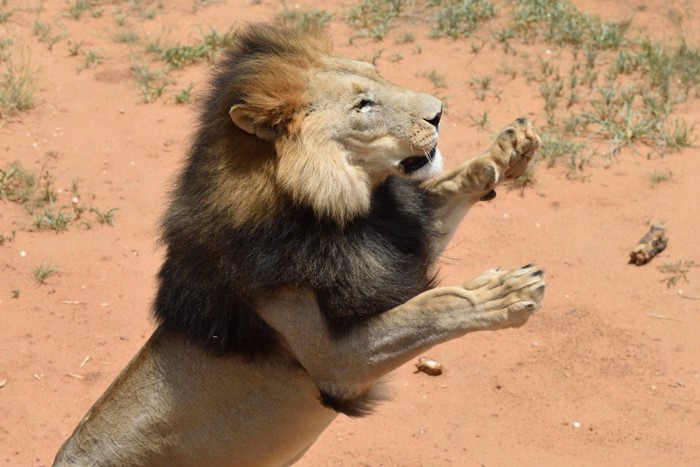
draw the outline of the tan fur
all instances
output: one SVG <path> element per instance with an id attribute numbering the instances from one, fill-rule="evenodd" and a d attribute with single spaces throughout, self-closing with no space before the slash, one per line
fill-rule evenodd
<path id="1" fill-rule="evenodd" d="M 273 354 L 255 359 L 234 355 L 217 356 L 194 345 L 179 334 L 159 328 L 88 413 L 58 453 L 55 466 L 286 466 L 298 460 L 337 414 L 319 403 L 322 394 L 360 403 L 378 395 L 373 390 L 378 379 L 435 345 L 471 332 L 521 326 L 541 304 L 544 288 L 542 273 L 532 265 L 510 271 L 489 270 L 459 286 L 431 289 L 392 309 L 371 318 L 342 337 L 333 335 L 313 292 L 303 287 L 281 287 L 254 298 L 255 311 L 280 337 L 280 346 Z M 367 210 L 372 189 L 389 175 L 401 175 L 398 163 L 416 152 L 426 153 L 437 144 L 437 130 L 428 122 L 440 109 L 438 100 L 400 89 L 381 79 L 371 65 L 327 56 L 321 53 L 323 41 L 312 35 L 293 62 L 294 70 L 260 67 L 265 82 L 275 73 L 286 89 L 271 89 L 249 83 L 252 98 L 231 104 L 229 115 L 211 117 L 232 119 L 231 130 L 252 135 L 238 140 L 242 149 L 256 153 L 255 160 L 227 157 L 227 151 L 241 151 L 225 141 L 215 150 L 221 151 L 208 172 L 216 192 L 202 209 L 221 213 L 234 224 L 277 215 L 287 198 L 310 205 L 319 216 L 327 216 L 342 224 Z M 448 239 L 467 210 L 501 182 L 522 172 L 540 143 L 528 122 L 520 120 L 501 134 L 489 152 L 441 176 L 425 181 L 422 187 L 437 202 L 439 228 Z M 376 124 L 360 135 L 341 115 L 362 110 L 351 110 L 359 92 L 370 93 L 387 107 Z M 429 166 L 418 178 L 435 174 Z M 178 206 L 174 204 L 169 215 L 178 216 Z M 400 276 L 403 271 L 385 271 Z"/>

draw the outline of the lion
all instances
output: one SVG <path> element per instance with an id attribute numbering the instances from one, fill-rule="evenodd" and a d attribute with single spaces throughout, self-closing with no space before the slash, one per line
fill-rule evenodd
<path id="1" fill-rule="evenodd" d="M 324 34 L 256 23 L 243 29 L 214 68 L 210 88 L 200 107 L 198 127 L 162 223 L 162 239 L 166 252 L 153 309 L 157 326 L 152 336 L 85 416 L 57 454 L 54 466 L 277 466 L 295 463 L 338 415 L 364 416 L 387 397 L 380 383 L 385 375 L 433 346 L 472 332 L 522 326 L 541 305 L 544 291 L 543 272 L 532 264 L 508 271 L 491 269 L 457 286 L 436 286 L 436 261 L 470 206 L 493 197 L 500 182 L 521 175 L 541 143 L 531 124 L 521 117 L 499 134 L 489 151 L 444 173 L 437 143 L 442 106 L 438 98 L 404 89 L 384 80 L 372 64 L 333 56 Z"/>

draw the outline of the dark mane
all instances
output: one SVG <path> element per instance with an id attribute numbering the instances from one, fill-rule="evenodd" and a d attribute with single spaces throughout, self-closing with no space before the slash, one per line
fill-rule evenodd
<path id="1" fill-rule="evenodd" d="M 300 39 L 298 34 L 267 26 L 245 30 L 235 45 L 218 65 L 200 113 L 200 124 L 162 225 L 162 239 L 167 255 L 158 276 L 159 286 L 153 312 L 159 325 L 186 335 L 193 342 L 217 353 L 235 352 L 253 357 L 277 350 L 277 335 L 253 310 L 254 298 L 284 286 L 303 286 L 313 291 L 333 333 L 340 335 L 365 320 L 401 304 L 433 285 L 434 241 L 432 206 L 416 182 L 390 177 L 372 193 L 370 212 L 341 226 L 332 219 L 320 218 L 311 208 L 292 201 L 275 184 L 276 155 L 269 144 L 235 128 L 227 113 L 232 104 L 261 89 L 250 84 L 256 73 L 271 73 L 255 66 L 274 56 L 275 70 L 289 66 L 298 70 L 311 63 L 322 41 L 317 38 Z M 276 112 L 298 112 L 294 86 L 283 94 L 288 106 L 281 106 Z M 289 75 L 283 81 L 288 85 L 300 78 Z M 266 215 L 250 215 L 251 210 Z"/>

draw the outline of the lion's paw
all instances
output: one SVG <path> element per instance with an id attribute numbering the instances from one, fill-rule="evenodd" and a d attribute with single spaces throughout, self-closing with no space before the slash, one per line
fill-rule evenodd
<path id="1" fill-rule="evenodd" d="M 488 200 L 496 196 L 494 190 L 502 181 L 516 178 L 524 173 L 528 164 L 541 144 L 540 140 L 531 123 L 525 118 L 518 118 L 508 127 L 501 131 L 493 145 L 487 153 L 480 157 L 478 167 L 480 188 L 486 193 L 481 199 Z"/>
<path id="2" fill-rule="evenodd" d="M 543 278 L 544 272 L 533 265 L 527 265 L 511 271 L 502 271 L 498 269 L 489 270 L 465 282 L 462 287 L 468 291 L 473 298 L 475 309 L 474 318 L 486 329 L 499 329 L 513 327 L 519 327 L 525 324 L 531 315 L 540 308 L 544 295 L 545 283 Z"/>

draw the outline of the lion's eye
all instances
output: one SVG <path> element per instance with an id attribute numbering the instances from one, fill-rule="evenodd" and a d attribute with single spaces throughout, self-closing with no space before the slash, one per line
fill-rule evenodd
<path id="1" fill-rule="evenodd" d="M 355 108 L 360 111 L 365 112 L 369 111 L 373 106 L 375 102 L 369 99 L 363 98 L 356 104 Z"/>

